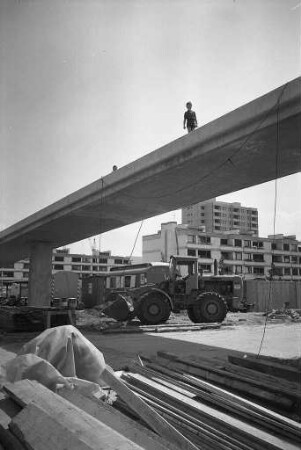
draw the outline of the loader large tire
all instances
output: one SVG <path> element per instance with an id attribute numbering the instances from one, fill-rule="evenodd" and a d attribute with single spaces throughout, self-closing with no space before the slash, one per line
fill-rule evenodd
<path id="1" fill-rule="evenodd" d="M 194 304 L 189 306 L 187 311 L 190 319 L 195 323 L 203 323 L 222 322 L 225 318 L 228 310 L 226 302 L 218 293 L 214 292 L 206 292 L 199 295 L 196 300 Z"/>
<path id="2" fill-rule="evenodd" d="M 154 325 L 166 322 L 170 316 L 171 310 L 171 306 L 169 302 L 168 298 L 161 294 L 156 292 L 148 292 L 141 296 L 139 300 L 139 306 L 137 310 L 137 316 L 141 323 L 145 325 Z"/>

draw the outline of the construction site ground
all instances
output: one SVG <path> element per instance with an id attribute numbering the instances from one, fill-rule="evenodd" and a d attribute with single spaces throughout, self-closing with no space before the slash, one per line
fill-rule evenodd
<path id="1" fill-rule="evenodd" d="M 104 355 L 106 362 L 116 370 L 122 369 L 138 359 L 138 355 L 153 356 L 158 351 L 170 352 L 180 356 L 196 358 L 210 358 L 227 360 L 229 354 L 242 354 L 249 353 L 262 355 L 284 359 L 293 359 L 301 361 L 301 324 L 300 320 L 295 321 L 285 314 L 279 314 L 274 318 L 267 319 L 263 313 L 229 313 L 223 324 L 216 328 L 207 328 L 194 330 L 192 324 L 185 313 L 177 314 L 172 314 L 164 329 L 159 327 L 154 331 L 148 332 L 136 322 L 120 325 L 111 320 L 100 316 L 98 310 L 91 310 L 77 311 L 77 326 L 81 331 Z M 0 333 L 0 363 L 4 363 L 15 355 L 23 345 L 39 333 Z M 185 325 L 192 330 L 186 331 L 176 331 Z M 170 327 L 171 331 L 166 331 L 166 327 Z"/>

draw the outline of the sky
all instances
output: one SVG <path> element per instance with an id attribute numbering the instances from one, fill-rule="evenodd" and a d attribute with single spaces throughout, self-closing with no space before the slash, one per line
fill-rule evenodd
<path id="1" fill-rule="evenodd" d="M 301 4 L 299 0 L 18 0 L 0 0 L 0 231 L 112 171 L 113 164 L 121 167 L 183 135 L 183 117 L 186 102 L 191 100 L 201 126 L 299 76 L 301 63 Z M 222 201 L 236 201 L 259 210 L 259 229 L 261 238 L 273 233 L 294 234 L 301 240 L 301 210 L 300 205 L 301 173 L 220 197 Z M 173 220 L 181 221 L 180 211 L 174 211 L 144 221 L 134 249 L 134 243 L 141 224 L 137 223 L 69 246 L 73 252 L 90 253 L 93 246 L 116 255 L 141 255 L 141 235 L 157 233 L 161 223 Z M 277 191 L 276 218 L 274 222 L 275 191 Z"/>

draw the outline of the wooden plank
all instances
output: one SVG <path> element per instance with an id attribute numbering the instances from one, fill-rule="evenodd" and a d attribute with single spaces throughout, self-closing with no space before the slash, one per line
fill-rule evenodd
<path id="1" fill-rule="evenodd" d="M 257 358 L 246 356 L 248 357 L 240 357 L 229 355 L 227 360 L 232 364 L 244 367 L 252 370 L 261 372 L 275 376 L 283 378 L 290 381 L 300 383 L 301 381 L 301 372 L 295 368 L 290 366 Z"/>
<path id="2" fill-rule="evenodd" d="M 113 370 L 107 365 L 101 375 L 102 379 L 111 386 L 124 402 L 132 408 L 138 415 L 142 419 L 151 427 L 151 429 L 172 444 L 182 450 L 197 450 L 197 447 L 194 445 L 173 427 L 155 411 L 136 395 L 119 379 L 115 376 Z"/>
<path id="3" fill-rule="evenodd" d="M 233 435 L 229 434 L 228 430 L 225 434 L 220 427 L 212 426 L 200 417 L 196 418 L 188 414 L 184 408 L 180 408 L 178 405 L 174 406 L 169 402 L 165 402 L 162 397 L 157 397 L 148 392 L 147 392 L 142 389 L 132 385 L 131 388 L 152 405 L 162 413 L 163 412 L 169 419 L 174 416 L 179 417 L 184 427 L 188 424 L 194 429 L 194 433 L 201 437 L 204 441 L 209 439 L 213 439 L 215 444 L 214 449 L 218 448 L 218 445 L 223 446 L 227 449 L 244 450 L 249 449 L 249 446 L 245 446 L 242 442 L 237 440 Z"/>
<path id="4" fill-rule="evenodd" d="M 204 368 L 208 370 L 219 372 L 225 376 L 231 377 L 234 379 L 246 379 L 253 385 L 271 392 L 279 393 L 280 392 L 284 394 L 288 397 L 297 398 L 301 399 L 301 393 L 299 388 L 299 384 L 279 378 L 278 377 L 263 373 L 259 375 L 257 372 L 243 367 L 238 367 L 223 361 L 209 359 L 204 358 L 193 360 L 186 358 L 181 358 L 169 352 L 161 352 L 157 352 L 158 356 L 175 361 L 184 362 L 192 366 L 197 367 Z"/>
<path id="5" fill-rule="evenodd" d="M 213 430 L 214 434 L 221 437 L 223 442 L 233 445 L 233 442 L 239 444 L 241 450 L 250 450 L 250 438 L 241 431 L 231 429 L 230 422 L 231 424 L 231 416 L 227 424 L 221 422 L 217 423 L 215 417 L 202 414 L 202 410 L 197 410 L 160 390 L 160 392 L 145 385 L 136 380 L 129 380 L 132 389 L 136 390 L 139 389 L 143 396 L 149 397 L 151 395 L 159 405 L 162 405 L 171 409 L 175 412 L 181 412 L 181 416 L 185 415 L 191 423 L 200 424 L 199 429 L 203 431 L 204 427 L 207 430 Z M 262 444 L 252 441 L 251 450 L 262 450 Z"/>
<path id="6" fill-rule="evenodd" d="M 4 391 L 8 393 L 15 401 L 25 408 L 30 404 L 45 411 L 45 413 L 52 417 L 55 422 L 60 424 L 63 428 L 68 430 L 76 435 L 80 435 L 81 441 L 91 446 L 89 448 L 112 450 L 117 448 L 137 450 L 142 448 L 108 426 L 93 417 L 37 382 L 29 380 L 22 380 L 13 384 L 8 383 L 3 386 Z M 39 433 L 39 428 L 35 426 L 35 432 Z M 22 417 L 26 422 L 26 413 Z M 36 410 L 31 413 L 35 416 Z M 50 449 L 52 450 L 57 447 L 54 446 Z M 19 414 L 23 414 L 22 410 Z"/>
<path id="7" fill-rule="evenodd" d="M 58 422 L 51 414 L 47 414 L 44 410 L 32 403 L 26 406 L 12 421 L 10 425 L 11 431 L 28 447 L 32 450 L 64 450 L 68 449 L 85 450 L 92 450 L 97 448 L 86 443 L 79 434 L 79 430 L 71 430 L 61 422 Z M 104 448 L 103 446 L 99 446 L 99 448 Z"/>
<path id="8" fill-rule="evenodd" d="M 114 408 L 110 405 L 102 403 L 94 398 L 84 396 L 74 390 L 62 389 L 59 395 L 75 405 L 121 434 L 147 450 L 173 450 L 174 447 L 166 441 L 140 424 L 131 419 Z"/>
<path id="9" fill-rule="evenodd" d="M 297 393 L 290 392 L 289 397 L 287 392 L 284 393 L 272 384 L 268 385 L 264 384 L 259 381 L 254 380 L 210 366 L 183 359 L 179 359 L 175 358 L 171 359 L 165 356 L 166 354 L 162 352 L 158 352 L 157 361 L 170 369 L 188 373 L 195 376 L 198 376 L 211 382 L 216 383 L 221 386 L 228 387 L 246 395 L 250 398 L 257 398 L 276 406 L 292 412 L 293 410 L 298 411 L 298 402 Z"/>
<path id="10" fill-rule="evenodd" d="M 267 449 L 292 450 L 296 450 L 300 447 L 285 440 L 277 437 L 271 434 L 254 427 L 245 422 L 230 416 L 206 405 L 198 402 L 170 389 L 137 374 L 124 374 L 126 379 L 132 379 L 140 381 L 146 386 L 157 390 L 159 396 L 163 393 L 169 397 L 174 398 L 182 404 L 187 406 L 199 412 L 203 415 L 215 420 L 216 424 L 220 424 L 226 426 L 234 432 L 241 434 L 242 433 L 246 436 L 254 441 L 260 441 L 263 446 Z"/>
<path id="11" fill-rule="evenodd" d="M 183 374 L 177 373 L 157 364 L 146 362 L 143 368 L 137 364 L 132 366 L 134 371 L 143 374 L 149 378 L 164 384 L 166 381 L 190 391 L 196 400 L 202 399 L 213 406 L 218 406 L 229 412 L 256 424 L 279 435 L 285 436 L 291 439 L 301 440 L 301 424 L 287 418 L 259 405 L 211 384 L 205 381 L 187 374 Z"/>

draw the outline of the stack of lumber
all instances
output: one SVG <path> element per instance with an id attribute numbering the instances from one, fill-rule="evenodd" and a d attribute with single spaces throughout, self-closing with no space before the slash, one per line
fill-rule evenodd
<path id="1" fill-rule="evenodd" d="M 197 448 L 168 424 L 165 427 L 165 420 L 154 412 L 145 404 L 150 426 L 156 423 L 156 415 L 160 418 L 162 423 L 158 428 L 160 433 L 163 428 L 167 436 L 169 432 L 175 431 L 175 436 L 171 435 L 170 442 L 160 435 L 122 414 L 111 406 L 100 401 L 93 397 L 85 396 L 74 390 L 61 390 L 60 396 L 37 382 L 29 380 L 24 380 L 14 383 L 5 383 L 0 394 L 0 450 L 17 450 L 99 450 L 103 449 L 110 450 L 122 449 L 129 450 L 174 450 L 178 449 L 197 450 Z M 130 391 L 138 403 L 142 401 Z M 178 439 L 179 445 L 174 444 Z"/>
<path id="2" fill-rule="evenodd" d="M 56 394 L 36 381 L 22 380 L 15 383 L 4 383 L 0 392 L 0 450 L 99 450 L 103 449 L 152 450 L 299 450 L 301 438 L 301 423 L 291 419 L 290 414 L 297 420 L 297 408 L 301 393 L 298 375 L 300 368 L 283 365 L 279 367 L 277 362 L 249 357 L 245 358 L 230 356 L 228 361 L 181 358 L 170 353 L 158 352 L 155 358 L 140 357 L 141 364 L 133 364 L 128 372 L 122 372 L 120 380 L 107 365 L 102 373 L 102 380 L 118 394 L 118 401 L 112 406 L 101 401 L 89 394 L 84 395 L 77 390 L 61 389 Z M 274 375 L 277 367 L 280 377 Z"/>
<path id="3" fill-rule="evenodd" d="M 261 373 L 255 377 L 256 371 L 233 365 L 233 372 L 229 371 L 231 364 L 208 361 L 192 361 L 187 358 L 180 358 L 168 353 L 158 352 L 158 357 L 151 359 L 143 358 L 143 366 L 133 365 L 130 372 L 124 372 L 122 378 L 130 388 L 155 409 L 200 449 L 208 449 L 259 450 L 263 449 L 296 450 L 300 448 L 301 434 L 301 426 L 297 421 L 278 413 L 267 407 L 271 400 L 279 409 L 283 408 L 287 413 L 289 408 L 295 408 L 300 396 L 300 384 L 269 375 Z M 266 407 L 254 402 L 254 398 L 266 403 Z M 296 409 L 293 415 L 296 419 Z M 252 373 L 247 375 L 247 370 Z M 242 374 L 238 373 L 242 368 Z"/>
<path id="4" fill-rule="evenodd" d="M 278 376 L 277 368 L 274 371 L 274 375 L 272 375 L 222 361 L 202 358 L 197 360 L 192 360 L 189 358 L 180 358 L 168 352 L 158 352 L 156 362 L 172 370 L 181 371 L 198 377 L 225 389 L 229 389 L 234 392 L 244 397 L 268 407 L 289 417 L 297 420 L 300 416 L 301 394 L 300 383 L 287 380 Z M 247 358 L 241 358 L 241 360 L 247 360 Z"/>

